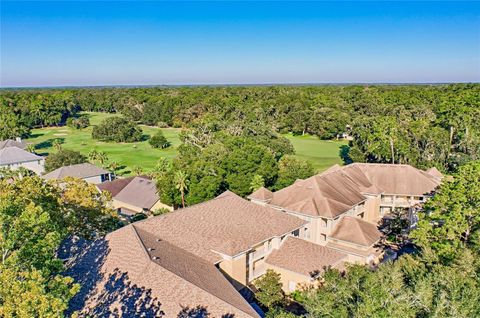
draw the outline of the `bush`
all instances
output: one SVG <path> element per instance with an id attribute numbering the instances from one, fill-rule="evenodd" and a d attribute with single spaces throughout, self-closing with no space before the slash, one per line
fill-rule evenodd
<path id="1" fill-rule="evenodd" d="M 156 216 L 168 213 L 171 211 L 167 208 L 159 208 L 159 209 L 152 211 L 152 215 Z"/>
<path id="2" fill-rule="evenodd" d="M 162 128 L 167 128 L 169 127 L 168 123 L 161 121 L 160 120 L 157 124 L 157 127 Z"/>
<path id="3" fill-rule="evenodd" d="M 118 117 L 112 117 L 104 120 L 97 126 L 94 127 L 92 131 L 92 138 L 103 141 L 112 142 L 131 142 L 140 141 L 142 138 L 142 132 L 141 128 L 134 123 L 124 118 Z"/>
<path id="4" fill-rule="evenodd" d="M 83 116 L 81 117 L 75 118 L 71 117 L 67 119 L 66 125 L 71 128 L 78 129 L 80 129 L 88 127 L 90 124 L 88 117 Z"/>
<path id="5" fill-rule="evenodd" d="M 163 149 L 168 148 L 171 144 L 164 136 L 162 131 L 160 130 L 158 130 L 158 132 L 150 138 L 149 142 L 152 147 L 155 148 L 159 148 Z"/>
<path id="6" fill-rule="evenodd" d="M 60 149 L 58 152 L 49 154 L 45 161 L 45 168 L 47 172 L 52 171 L 63 166 L 65 166 L 77 164 L 87 162 L 87 158 L 80 153 L 80 152 L 69 150 L 64 149 Z"/>

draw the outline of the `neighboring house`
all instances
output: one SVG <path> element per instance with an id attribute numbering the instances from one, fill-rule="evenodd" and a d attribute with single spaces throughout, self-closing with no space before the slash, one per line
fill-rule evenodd
<path id="1" fill-rule="evenodd" d="M 8 147 L 17 147 L 21 149 L 26 149 L 27 145 L 27 143 L 20 138 L 18 136 L 15 140 L 9 139 L 1 141 L 0 142 L 0 149 L 2 149 Z"/>
<path id="2" fill-rule="evenodd" d="M 173 207 L 163 204 L 160 200 L 156 187 L 155 182 L 144 176 L 137 176 L 135 177 L 124 178 L 98 184 L 97 187 L 100 191 L 106 191 L 110 193 L 112 197 L 112 202 L 113 208 L 117 210 L 121 215 L 129 218 L 140 213 L 151 214 L 149 213 L 162 208 L 172 211 Z"/>
<path id="3" fill-rule="evenodd" d="M 44 172 L 44 167 L 45 161 L 43 157 L 34 154 L 24 150 L 15 146 L 6 146 L 0 150 L 0 168 L 8 168 L 13 170 L 17 170 L 21 167 L 28 169 L 34 172 L 39 175 Z"/>
<path id="4" fill-rule="evenodd" d="M 107 181 L 111 181 L 114 177 L 113 173 L 109 171 L 94 165 L 90 163 L 82 163 L 73 165 L 61 167 L 46 174 L 41 177 L 47 180 L 61 180 L 66 177 L 70 177 L 79 178 L 89 183 L 94 184 L 98 184 Z"/>

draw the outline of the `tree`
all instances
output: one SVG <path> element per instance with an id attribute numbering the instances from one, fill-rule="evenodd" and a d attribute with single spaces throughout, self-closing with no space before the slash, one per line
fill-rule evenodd
<path id="1" fill-rule="evenodd" d="M 87 158 L 79 152 L 65 149 L 61 149 L 55 153 L 52 153 L 47 156 L 45 162 L 45 167 L 46 171 L 52 171 L 58 168 L 65 166 L 83 163 L 87 162 Z"/>
<path id="2" fill-rule="evenodd" d="M 171 144 L 170 143 L 165 137 L 163 134 L 162 130 L 158 130 L 149 140 L 149 144 L 154 148 L 158 148 L 163 149 L 170 147 Z"/>
<path id="3" fill-rule="evenodd" d="M 264 186 L 264 180 L 262 176 L 260 175 L 254 175 L 250 184 L 250 189 L 252 192 L 255 191 Z"/>
<path id="4" fill-rule="evenodd" d="M 453 181 L 445 181 L 431 200 L 428 201 L 425 206 L 425 213 L 421 213 L 417 228 L 411 235 L 417 245 L 427 252 L 431 251 L 446 261 L 453 260 L 459 249 L 467 247 L 476 248 L 480 248 L 480 161 L 475 161 L 462 166 L 454 177 Z"/>
<path id="5" fill-rule="evenodd" d="M 134 166 L 132 170 L 133 174 L 136 175 L 140 175 L 144 172 L 143 168 L 137 165 L 138 166 Z"/>
<path id="6" fill-rule="evenodd" d="M 188 185 L 189 181 L 188 182 L 187 175 L 182 171 L 177 171 L 175 174 L 175 185 L 176 187 L 179 191 L 181 195 L 182 205 L 183 208 L 185 208 L 185 193 L 188 189 Z"/>
<path id="7" fill-rule="evenodd" d="M 270 269 L 267 269 L 266 273 L 255 281 L 254 284 L 258 290 L 258 291 L 255 295 L 258 301 L 268 309 L 273 309 L 276 307 L 283 305 L 285 298 L 282 289 L 281 277 L 280 274 Z"/>
<path id="8" fill-rule="evenodd" d="M 314 174 L 314 169 L 310 162 L 299 159 L 289 155 L 286 155 L 280 159 L 278 164 L 279 168 L 278 173 L 278 177 L 274 186 L 275 189 L 278 190 L 286 187 L 294 183 L 298 179 L 304 179 L 309 177 Z"/>
<path id="9" fill-rule="evenodd" d="M 37 176 L 27 177 L 21 179 L 9 180 L 0 180 L 0 251 L 0 317 L 62 317 L 71 297 L 81 288 L 71 278 L 62 276 L 63 269 L 63 261 L 57 258 L 57 252 L 61 242 L 70 236 L 79 236 L 87 238 L 95 238 L 120 226 L 114 211 L 107 207 L 108 198 L 98 192 L 94 186 L 78 179 L 67 178 L 59 185 L 44 180 Z"/>
<path id="10" fill-rule="evenodd" d="M 94 126 L 92 133 L 92 138 L 95 139 L 108 142 L 130 142 L 141 141 L 142 137 L 142 132 L 141 128 L 134 123 L 124 118 L 120 117 L 111 117 L 103 120 L 98 126 Z"/>

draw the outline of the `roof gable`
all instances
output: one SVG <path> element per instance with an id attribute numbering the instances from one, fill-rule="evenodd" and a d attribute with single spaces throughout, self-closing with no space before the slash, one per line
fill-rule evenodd
<path id="1" fill-rule="evenodd" d="M 343 241 L 353 243 L 359 245 L 366 246 L 370 246 L 375 243 L 381 238 L 383 234 L 379 231 L 376 225 L 363 220 L 362 219 L 349 216 L 343 216 L 338 222 L 335 226 L 329 237 Z"/>
<path id="2" fill-rule="evenodd" d="M 71 165 L 61 167 L 48 173 L 42 177 L 47 180 L 54 179 L 60 180 L 66 177 L 71 177 L 84 179 L 85 178 L 97 176 L 110 173 L 109 171 L 99 167 L 90 163 L 83 163 L 79 164 Z"/>
<path id="3" fill-rule="evenodd" d="M 135 177 L 121 190 L 114 197 L 114 199 L 140 208 L 149 210 L 160 200 L 156 187 L 155 182 L 149 179 L 142 177 Z"/>
<path id="4" fill-rule="evenodd" d="M 15 146 L 11 146 L 9 147 L 5 147 L 0 150 L 0 165 L 4 165 L 28 162 L 40 160 L 44 160 L 44 158 L 24 150 Z"/>

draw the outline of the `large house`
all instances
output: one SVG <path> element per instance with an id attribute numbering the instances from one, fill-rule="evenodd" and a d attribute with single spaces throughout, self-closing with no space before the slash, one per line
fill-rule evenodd
<path id="1" fill-rule="evenodd" d="M 8 144 L 3 144 L 3 148 L 0 149 L 0 168 L 7 168 L 12 170 L 16 170 L 22 167 L 30 170 L 34 172 L 39 175 L 44 172 L 44 166 L 45 162 L 44 158 L 35 154 L 29 152 L 16 146 L 6 145 Z"/>
<path id="2" fill-rule="evenodd" d="M 112 206 L 123 216 L 129 218 L 140 213 L 149 214 L 157 210 L 162 209 L 173 210 L 173 207 L 163 204 L 160 200 L 156 187 L 155 182 L 145 176 L 132 176 L 134 177 L 123 178 L 98 184 L 97 187 L 100 191 L 105 191 L 109 192 L 112 198 Z"/>
<path id="3" fill-rule="evenodd" d="M 79 178 L 89 183 L 94 184 L 98 184 L 107 181 L 111 181 L 114 177 L 113 173 L 109 171 L 94 165 L 90 163 L 80 163 L 82 164 L 77 164 L 66 166 L 61 167 L 50 172 L 41 177 L 47 180 L 61 180 L 67 177 Z"/>
<path id="4" fill-rule="evenodd" d="M 255 312 L 237 293 L 263 275 L 268 268 L 280 272 L 284 291 L 292 292 L 301 285 L 315 283 L 327 266 L 343 270 L 346 263 L 373 263 L 379 261 L 382 251 L 377 245 L 383 236 L 376 223 L 393 208 L 403 208 L 407 210 L 428 198 L 440 183 L 441 174 L 431 174 L 406 165 L 353 164 L 345 167 L 335 166 L 323 173 L 300 181 L 275 193 L 263 188 L 251 194 L 248 201 L 228 191 L 209 201 L 134 223 L 107 235 L 102 248 L 92 246 L 93 256 L 87 264 L 71 266 L 69 274 L 80 280 L 98 266 L 98 273 L 94 274 L 88 297 L 80 296 L 81 303 L 76 308 L 86 315 L 96 315 L 98 310 L 124 312 L 140 303 L 123 299 L 120 295 L 136 295 L 139 299 L 157 300 L 167 317 L 174 316 L 183 309 L 204 306 L 214 316 L 232 315 L 242 317 L 256 316 Z"/>

